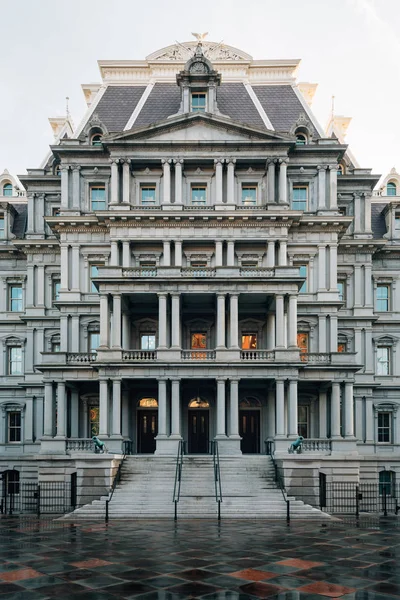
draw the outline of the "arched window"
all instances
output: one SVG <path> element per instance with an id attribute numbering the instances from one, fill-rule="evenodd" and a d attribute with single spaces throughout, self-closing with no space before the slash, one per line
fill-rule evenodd
<path id="1" fill-rule="evenodd" d="M 139 408 L 158 408 L 158 403 L 156 399 L 154 398 L 146 397 L 139 400 L 138 405 Z"/>
<path id="2" fill-rule="evenodd" d="M 205 408 L 209 408 L 209 403 L 206 399 L 199 397 L 201 396 L 196 396 L 198 397 L 192 399 L 189 403 L 188 407 L 192 409 Z"/>
<path id="3" fill-rule="evenodd" d="M 339 163 L 337 169 L 337 176 L 341 176 L 345 174 L 345 169 L 343 164 L 341 163 Z"/>
<path id="4" fill-rule="evenodd" d="M 302 146 L 307 144 L 307 138 L 305 134 L 303 133 L 296 133 L 296 145 Z"/>
<path id="5" fill-rule="evenodd" d="M 397 187 L 395 183 L 393 182 L 388 182 L 386 188 L 386 195 L 389 196 L 396 196 L 397 194 Z"/>
<path id="6" fill-rule="evenodd" d="M 3 196 L 6 196 L 11 197 L 13 194 L 13 187 L 11 183 L 5 183 L 3 186 Z"/>
<path id="7" fill-rule="evenodd" d="M 98 133 L 95 133 L 91 138 L 91 145 L 94 146 L 101 146 L 102 144 L 102 134 Z"/>
<path id="8" fill-rule="evenodd" d="M 19 494 L 20 476 L 19 471 L 15 470 L 7 470 L 2 473 L 2 478 L 7 491 L 7 495 L 12 495 Z"/>
<path id="9" fill-rule="evenodd" d="M 242 399 L 240 403 L 240 409 L 257 408 L 261 408 L 261 404 L 260 400 L 254 397 L 247 397 Z"/>

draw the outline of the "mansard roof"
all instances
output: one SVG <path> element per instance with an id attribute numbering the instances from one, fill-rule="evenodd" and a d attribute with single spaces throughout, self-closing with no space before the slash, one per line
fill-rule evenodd
<path id="1" fill-rule="evenodd" d="M 373 234 L 374 239 L 381 239 L 387 232 L 386 223 L 384 214 L 384 210 L 387 205 L 388 204 L 382 203 L 371 202 L 371 226 Z"/>

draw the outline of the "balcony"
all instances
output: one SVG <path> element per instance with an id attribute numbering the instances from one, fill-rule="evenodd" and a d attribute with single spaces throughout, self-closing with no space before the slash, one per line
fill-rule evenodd
<path id="1" fill-rule="evenodd" d="M 215 360 L 216 358 L 216 350 L 182 350 L 181 353 L 181 359 L 184 360 L 200 361 Z"/>
<path id="2" fill-rule="evenodd" d="M 67 364 L 89 364 L 97 360 L 97 352 L 86 353 L 82 352 L 78 352 L 76 353 L 67 353 L 66 360 Z"/>
<path id="3" fill-rule="evenodd" d="M 356 353 L 342 353 L 338 352 L 324 353 L 304 353 L 300 352 L 300 358 L 301 362 L 305 363 L 309 366 L 314 366 L 314 365 L 318 367 L 322 365 L 337 366 L 356 366 Z"/>
<path id="4" fill-rule="evenodd" d="M 129 351 L 122 351 L 122 360 L 128 362 L 140 362 L 157 361 L 157 351 L 153 350 L 133 350 Z"/>
<path id="5" fill-rule="evenodd" d="M 275 360 L 275 351 L 259 350 L 247 350 L 240 352 L 240 356 L 241 360 L 248 361 L 269 361 L 271 362 Z"/>
<path id="6" fill-rule="evenodd" d="M 185 267 L 163 267 L 165 266 L 147 268 L 135 267 L 121 267 L 105 266 L 99 268 L 98 276 L 93 280 L 105 280 L 107 281 L 119 279 L 146 279 L 150 278 L 174 280 L 189 278 L 210 278 L 233 279 L 258 278 L 277 279 L 275 278 L 285 279 L 300 278 L 298 268 L 293 266 L 257 267 L 249 267 L 245 268 L 236 266 L 232 267 L 225 266 L 221 267 L 207 267 L 203 268 Z"/>

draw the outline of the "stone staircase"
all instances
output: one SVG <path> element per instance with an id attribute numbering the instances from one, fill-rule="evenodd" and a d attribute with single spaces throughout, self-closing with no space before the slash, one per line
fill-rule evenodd
<path id="1" fill-rule="evenodd" d="M 222 494 L 221 518 L 256 518 L 269 519 L 286 517 L 286 504 L 274 481 L 274 470 L 271 457 L 262 455 L 245 455 L 241 456 L 224 456 L 220 458 L 220 463 Z M 122 470 L 121 480 L 109 505 L 109 518 L 174 518 L 173 494 L 175 477 L 176 461 L 175 457 L 165 457 L 137 455 L 126 457 Z M 178 506 L 178 518 L 217 518 L 217 511 L 212 456 L 198 455 L 184 457 L 182 475 L 180 500 Z M 105 497 L 79 508 L 65 518 L 105 518 Z M 291 497 L 290 500 L 291 518 L 331 518 L 327 514 Z"/>

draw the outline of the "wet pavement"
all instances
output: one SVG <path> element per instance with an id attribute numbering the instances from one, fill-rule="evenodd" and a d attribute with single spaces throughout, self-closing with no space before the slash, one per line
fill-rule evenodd
<path id="1" fill-rule="evenodd" d="M 90 600 L 140 599 L 153 600 L 177 600 L 185 598 L 203 598 L 209 600 L 240 600 L 263 598 L 278 600 L 315 600 L 323 598 L 340 598 L 344 600 L 395 600 L 400 598 L 400 518 L 347 520 L 327 523 L 297 521 L 289 525 L 281 521 L 209 521 L 204 520 L 178 521 L 112 521 L 108 524 L 81 522 L 75 524 L 52 520 L 20 517 L 0 517 L 0 600 L 41 600 L 59 598 Z"/>

